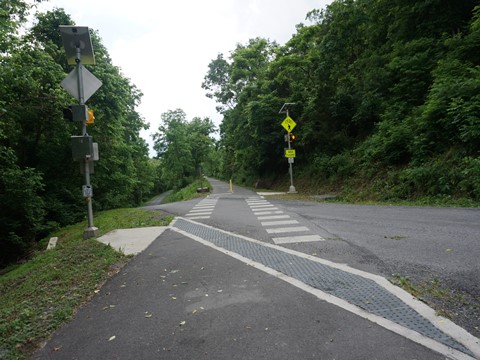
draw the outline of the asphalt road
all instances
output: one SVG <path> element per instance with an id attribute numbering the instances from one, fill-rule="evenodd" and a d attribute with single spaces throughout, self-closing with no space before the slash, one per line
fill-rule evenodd
<path id="1" fill-rule="evenodd" d="M 285 274 L 275 272 L 225 250 L 218 249 L 180 231 L 174 227 L 166 231 L 103 286 L 90 302 L 79 310 L 74 320 L 59 330 L 32 358 L 37 359 L 347 359 L 473 359 L 458 353 L 439 353 L 439 348 L 420 344 L 403 330 L 397 330 L 350 309 L 350 304 L 332 301 L 296 280 L 285 280 Z M 316 203 L 289 202 L 271 199 L 263 199 L 251 190 L 238 187 L 231 194 L 227 183 L 209 179 L 215 190 L 207 198 L 163 205 L 156 203 L 149 207 L 257 240 L 268 261 L 275 261 L 272 253 L 268 254 L 271 244 L 320 258 L 348 264 L 353 268 L 383 275 L 409 271 L 461 278 L 458 283 L 475 283 L 475 278 L 464 277 L 465 273 L 478 278 L 478 243 L 474 240 L 478 232 L 477 210 L 376 207 L 370 207 Z M 298 257 L 292 252 L 289 259 L 296 262 Z M 478 341 L 474 340 L 477 354 L 480 354 Z"/>
<path id="2" fill-rule="evenodd" d="M 407 279 L 416 286 L 423 288 L 435 287 L 423 295 L 426 300 L 447 311 L 452 320 L 476 336 L 480 336 L 480 243 L 480 209 L 389 206 L 372 206 L 314 202 L 287 201 L 266 197 L 267 201 L 284 215 L 308 228 L 304 235 L 318 234 L 324 241 L 281 243 L 282 246 L 336 262 L 347 264 L 355 268 L 390 278 L 396 276 Z M 209 179 L 213 187 L 211 198 L 219 198 L 209 218 L 195 220 L 209 225 L 271 243 L 275 235 L 267 232 L 268 226 L 263 226 L 259 215 L 247 203 L 248 198 L 258 196 L 254 191 L 237 186 L 233 187 L 233 193 L 229 193 L 229 183 Z M 199 200 L 162 205 L 161 209 L 176 215 L 185 216 Z"/>
<path id="3" fill-rule="evenodd" d="M 385 329 L 371 322 L 323 301 L 281 280 L 167 229 L 161 237 L 135 258 L 118 274 L 104 285 L 92 301 L 78 312 L 76 319 L 62 328 L 32 359 L 277 359 L 281 360 L 304 359 L 404 359 L 443 360 L 445 357 Z"/>

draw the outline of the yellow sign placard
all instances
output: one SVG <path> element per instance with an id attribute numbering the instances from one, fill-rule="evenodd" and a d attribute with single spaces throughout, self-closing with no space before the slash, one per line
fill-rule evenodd
<path id="1" fill-rule="evenodd" d="M 297 124 L 295 122 L 291 117 L 287 116 L 283 121 L 281 124 L 285 129 L 288 132 L 294 131 L 293 130 Z"/>
<path id="2" fill-rule="evenodd" d="M 296 157 L 296 153 L 295 149 L 285 149 L 285 157 L 288 158 L 294 158 Z"/>

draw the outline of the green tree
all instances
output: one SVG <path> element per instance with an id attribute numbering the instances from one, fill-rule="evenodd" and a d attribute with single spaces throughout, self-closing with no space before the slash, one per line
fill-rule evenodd
<path id="1" fill-rule="evenodd" d="M 159 127 L 159 132 L 154 135 L 154 148 L 157 152 L 157 156 L 162 160 L 163 174 L 165 182 L 169 188 L 179 188 L 183 187 L 190 182 L 195 174 L 195 166 L 191 150 L 192 150 L 187 129 L 186 113 L 180 109 L 175 110 L 166 112 L 161 115 L 162 123 Z"/>
<path id="2" fill-rule="evenodd" d="M 157 156 L 161 161 L 160 166 L 162 179 L 168 189 L 174 189 L 183 187 L 206 170 L 205 165 L 207 161 L 214 143 L 211 135 L 215 130 L 213 122 L 207 118 L 202 119 L 198 117 L 193 118 L 190 122 L 187 121 L 185 112 L 181 108 L 161 114 L 162 123 L 159 127 L 159 132 L 153 135 L 154 141 L 154 148 L 157 152 Z"/>
<path id="3" fill-rule="evenodd" d="M 324 9 L 311 11 L 306 17 L 315 24 L 307 26 L 299 24 L 295 35 L 281 48 L 262 39 L 253 39 L 244 45 L 238 45 L 226 60 L 221 54 L 211 62 L 203 85 L 208 95 L 219 102 L 223 119 L 220 130 L 219 148 L 223 157 L 222 165 L 225 177 L 237 174 L 237 180 L 249 181 L 258 176 L 276 177 L 284 172 L 280 158 L 282 142 L 278 125 L 274 120 L 279 107 L 285 102 L 297 103 L 292 113 L 298 125 L 297 134 L 300 140 L 297 144 L 298 166 L 306 168 L 306 173 L 318 174 L 317 166 L 337 180 L 340 173 L 345 178 L 354 174 L 357 178 L 390 177 L 403 195 L 424 194 L 453 194 L 453 189 L 464 189 L 470 194 L 478 194 L 476 183 L 459 174 L 477 174 L 479 145 L 478 100 L 478 6 L 474 0 L 467 0 L 454 4 L 447 0 L 373 0 L 336 0 Z M 422 174 L 432 174 L 433 181 L 422 187 Z"/>
<path id="4" fill-rule="evenodd" d="M 211 134 L 215 132 L 215 127 L 212 121 L 208 118 L 202 119 L 198 117 L 194 117 L 187 125 L 187 132 L 191 149 L 194 167 L 198 175 L 202 171 L 202 167 L 208 157 L 214 141 L 211 137 Z"/>
<path id="5" fill-rule="evenodd" d="M 60 87 L 60 83 L 73 68 L 67 64 L 58 28 L 60 24 L 73 24 L 70 16 L 60 9 L 37 15 L 34 26 L 21 36 L 16 32 L 23 22 L 30 7 L 24 2 L 16 0 L 0 3 L 0 139 L 0 150 L 5 160 L 1 163 L 2 183 L 0 189 L 0 197 L 6 207 L 2 214 L 2 225 L 0 241 L 10 244 L 8 256 L 10 260 L 22 255 L 36 238 L 60 225 L 66 225 L 84 218 L 85 209 L 80 189 L 84 179 L 79 170 L 79 164 L 74 162 L 71 157 L 70 136 L 79 134 L 79 126 L 63 119 L 62 109 L 76 101 Z M 142 94 L 113 64 L 97 33 L 91 33 L 98 66 L 89 68 L 105 85 L 89 100 L 88 105 L 96 111 L 96 124 L 88 127 L 88 131 L 100 145 L 100 161 L 96 163 L 95 172 L 92 178 L 95 191 L 95 207 L 102 208 L 139 205 L 154 187 L 155 169 L 149 161 L 147 144 L 139 135 L 140 131 L 148 127 L 136 110 Z"/>
<path id="6" fill-rule="evenodd" d="M 2 249 L 0 256 L 0 266 L 17 259 L 25 254 L 34 242 L 36 234 L 42 229 L 44 217 L 44 203 L 41 197 L 43 186 L 43 180 L 41 174 L 33 168 L 22 168 L 17 165 L 16 156 L 12 150 L 0 144 L 0 172 L 2 175 L 0 178 L 0 202 L 2 205 L 0 209 L 0 238 Z"/>

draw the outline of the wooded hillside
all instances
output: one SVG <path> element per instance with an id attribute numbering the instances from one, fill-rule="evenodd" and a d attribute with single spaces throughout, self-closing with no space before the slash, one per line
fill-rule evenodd
<path id="1" fill-rule="evenodd" d="M 279 126 L 285 115 L 277 114 L 284 103 L 297 103 L 289 112 L 298 125 L 295 130 L 298 140 L 293 144 L 297 151 L 295 166 L 297 176 L 307 178 L 320 186 L 337 188 L 353 187 L 379 199 L 406 199 L 426 196 L 480 199 L 480 29 L 480 8 L 477 0 L 336 0 L 324 10 L 312 10 L 307 17 L 314 25 L 298 25 L 296 34 L 283 46 L 262 38 L 251 39 L 247 44 L 240 44 L 227 55 L 221 54 L 211 62 L 203 84 L 208 96 L 217 100 L 223 119 L 219 152 L 222 176 L 251 184 L 257 179 L 274 179 L 285 175 L 288 168 L 283 154 L 285 130 Z"/>
<path id="2" fill-rule="evenodd" d="M 0 224 L 0 266 L 25 254 L 36 240 L 61 226 L 81 221 L 86 215 L 86 205 L 81 191 L 84 178 L 80 173 L 79 163 L 73 161 L 70 140 L 71 135 L 81 135 L 79 122 L 73 123 L 63 118 L 62 109 L 77 102 L 60 87 L 60 83 L 74 67 L 68 65 L 58 29 L 60 25 L 73 25 L 71 18 L 62 9 L 38 15 L 33 26 L 20 36 L 18 31 L 24 20 L 29 7 L 22 1 L 0 1 Z M 148 126 L 135 109 L 143 94 L 112 63 L 108 53 L 97 33 L 92 33 L 92 39 L 96 60 L 96 66 L 87 66 L 92 73 L 103 82 L 103 86 L 88 100 L 88 106 L 95 111 L 95 124 L 88 126 L 88 132 L 99 145 L 100 160 L 95 163 L 95 172 L 92 177 L 95 210 L 139 205 L 152 191 L 155 179 L 155 168 L 148 157 L 148 147 L 138 132 Z"/>

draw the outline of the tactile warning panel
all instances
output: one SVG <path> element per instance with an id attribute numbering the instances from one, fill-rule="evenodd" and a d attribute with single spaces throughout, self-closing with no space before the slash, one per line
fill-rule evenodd
<path id="1" fill-rule="evenodd" d="M 437 328 L 430 322 L 394 295 L 379 285 L 373 280 L 285 252 L 280 249 L 270 247 L 205 226 L 180 219 L 176 219 L 174 227 L 196 236 L 215 245 L 262 264 L 286 275 L 355 305 L 371 313 L 380 316 L 466 354 L 473 356 L 473 354 L 461 344 Z"/>

